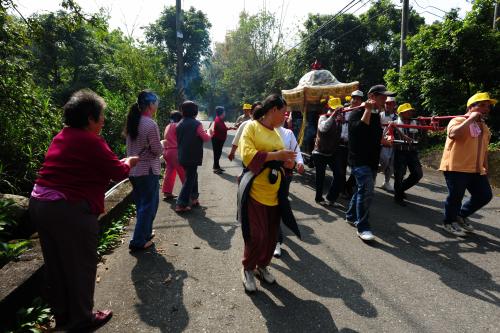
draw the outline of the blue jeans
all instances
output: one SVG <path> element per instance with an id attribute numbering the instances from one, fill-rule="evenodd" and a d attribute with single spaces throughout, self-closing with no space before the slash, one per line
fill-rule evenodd
<path id="1" fill-rule="evenodd" d="M 376 175 L 376 170 L 374 170 L 368 166 L 359 166 L 357 167 L 352 167 L 352 173 L 356 180 L 356 186 L 355 191 L 351 199 L 346 215 L 346 219 L 352 222 L 356 225 L 358 232 L 369 231 L 370 227 L 368 220 L 369 216 L 369 209 L 374 193 L 374 183 Z"/>
<path id="2" fill-rule="evenodd" d="M 183 166 L 185 170 L 185 181 L 182 187 L 179 195 L 177 199 L 177 205 L 184 206 L 189 206 L 191 199 L 198 199 L 199 195 L 198 190 L 198 182 L 197 165 L 194 166 Z"/>
<path id="3" fill-rule="evenodd" d="M 150 174 L 145 176 L 129 177 L 133 187 L 132 195 L 136 206 L 136 223 L 132 239 L 129 245 L 136 247 L 143 247 L 150 237 L 152 233 L 152 228 L 159 204 L 159 175 L 154 175 L 150 170 Z"/>
<path id="4" fill-rule="evenodd" d="M 444 223 L 448 224 L 456 221 L 457 215 L 464 217 L 468 217 L 491 201 L 492 197 L 492 191 L 487 176 L 476 173 L 469 173 L 445 171 L 444 174 L 449 193 L 445 202 L 445 218 Z M 465 194 L 465 190 L 469 191 L 471 197 L 463 204 L 461 203 Z"/>

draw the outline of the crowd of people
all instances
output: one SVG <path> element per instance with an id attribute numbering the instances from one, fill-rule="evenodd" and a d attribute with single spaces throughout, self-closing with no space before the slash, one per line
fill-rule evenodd
<path id="1" fill-rule="evenodd" d="M 212 141 L 214 161 L 212 170 L 216 175 L 224 172 L 219 162 L 228 130 L 237 129 L 228 158 L 232 161 L 239 149 L 243 170 L 238 177 L 237 218 L 241 224 L 244 242 L 241 276 L 245 290 L 251 292 L 256 290 L 255 275 L 267 283 L 275 283 L 275 278 L 267 268 L 273 256 L 280 257 L 283 240 L 281 222 L 300 238 L 300 229 L 295 219 L 289 199 L 289 189 L 294 170 L 303 174 L 305 167 L 299 145 L 287 119 L 287 102 L 278 94 L 272 94 L 263 101 L 243 105 L 244 113 L 231 128 L 224 123 L 225 109 L 217 106 L 215 120 L 206 131 L 197 119 L 198 105 L 192 101 L 185 101 L 171 114 L 162 139 L 154 117 L 160 100 L 154 92 L 147 90 L 140 92 L 135 103 L 130 107 L 124 132 L 127 146 L 127 157 L 120 160 L 110 149 L 100 134 L 104 124 L 105 101 L 91 90 L 80 90 L 73 94 L 64 107 L 64 128 L 53 139 L 33 188 L 30 200 L 30 216 L 37 226 L 47 270 L 50 302 L 58 328 L 70 331 L 89 331 L 106 323 L 112 316 L 112 311 L 93 311 L 93 298 L 96 274 L 98 234 L 99 230 L 97 218 L 104 210 L 104 195 L 110 180 L 119 181 L 128 177 L 133 187 L 133 196 L 137 211 L 135 228 L 129 246 L 130 252 L 141 251 L 154 245 L 153 225 L 160 199 L 160 155 L 165 159 L 165 174 L 161 190 L 164 200 L 175 200 L 175 211 L 183 215 L 199 205 L 198 168 L 203 163 L 203 142 Z M 384 174 L 382 188 L 393 193 L 395 204 L 406 206 L 406 191 L 419 182 L 423 175 L 418 153 L 418 143 L 427 133 L 418 127 L 413 108 L 409 103 L 396 104 L 395 94 L 382 85 L 375 85 L 368 90 L 366 101 L 362 91 L 356 90 L 350 96 L 350 111 L 345 113 L 340 98 L 331 97 L 327 102 L 327 112 L 319 117 L 314 146 L 311 156 L 315 167 L 315 201 L 321 205 L 335 206 L 341 194 L 348 199 L 345 220 L 355 226 L 359 237 L 364 241 L 374 240 L 369 218 L 377 171 Z M 465 115 L 452 119 L 447 128 L 447 136 L 440 167 L 444 174 L 448 191 L 444 212 L 444 230 L 460 237 L 474 229 L 468 217 L 493 199 L 488 179 L 487 149 L 491 134 L 485 123 L 486 116 L 496 102 L 486 93 L 478 93 L 469 98 Z M 327 165 L 332 169 L 333 179 L 324 198 L 324 179 Z M 172 193 L 177 174 L 182 184 L 178 198 Z M 471 197 L 463 203 L 466 189 Z M 351 176 L 346 181 L 348 165 Z M 389 184 L 393 175 L 394 185 Z"/>

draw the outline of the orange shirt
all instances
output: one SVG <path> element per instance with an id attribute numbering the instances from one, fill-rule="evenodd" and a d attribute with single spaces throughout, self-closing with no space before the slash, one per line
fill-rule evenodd
<path id="1" fill-rule="evenodd" d="M 451 139 L 449 136 L 450 130 L 464 122 L 467 118 L 459 117 L 451 120 L 447 128 L 447 132 L 448 136 L 446 140 L 445 147 L 443 153 L 439 170 L 444 171 L 453 171 L 469 173 L 478 173 L 484 176 L 487 172 L 486 166 L 487 164 L 487 150 L 491 135 L 489 128 L 483 123 L 477 123 L 481 128 L 481 134 L 477 137 L 472 137 L 468 128 L 466 133 L 462 138 Z"/>

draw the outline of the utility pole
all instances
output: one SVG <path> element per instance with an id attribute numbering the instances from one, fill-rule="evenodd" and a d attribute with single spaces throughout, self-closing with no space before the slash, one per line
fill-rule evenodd
<path id="1" fill-rule="evenodd" d="M 184 100 L 183 74 L 184 61 L 183 60 L 183 40 L 182 25 L 182 21 L 181 0 L 176 0 L 176 44 L 177 66 L 176 89 L 176 101 L 178 107 Z"/>
<path id="2" fill-rule="evenodd" d="M 494 11 L 493 28 L 494 31 L 496 31 L 497 27 L 497 22 L 499 18 L 500 14 L 500 8 L 498 0 L 495 4 Z"/>
<path id="3" fill-rule="evenodd" d="M 402 0 L 403 4 L 402 12 L 401 29 L 401 35 L 400 58 L 400 69 L 407 63 L 408 57 L 406 43 L 406 39 L 408 32 L 409 9 L 409 0 Z"/>

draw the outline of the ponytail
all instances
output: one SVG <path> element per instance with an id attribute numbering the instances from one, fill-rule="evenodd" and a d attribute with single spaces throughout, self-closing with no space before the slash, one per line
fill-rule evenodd
<path id="1" fill-rule="evenodd" d="M 133 140 L 137 139 L 138 133 L 138 128 L 141 116 L 141 111 L 139 107 L 138 103 L 134 103 L 130 108 L 128 113 L 127 118 L 125 133 L 127 135 Z"/>
<path id="2" fill-rule="evenodd" d="M 150 104 L 156 103 L 158 96 L 149 90 L 144 90 L 139 93 L 137 101 L 130 108 L 127 116 L 127 120 L 124 134 L 129 136 L 133 140 L 137 139 L 138 133 L 138 129 L 141 117 L 142 112 L 146 110 Z"/>

